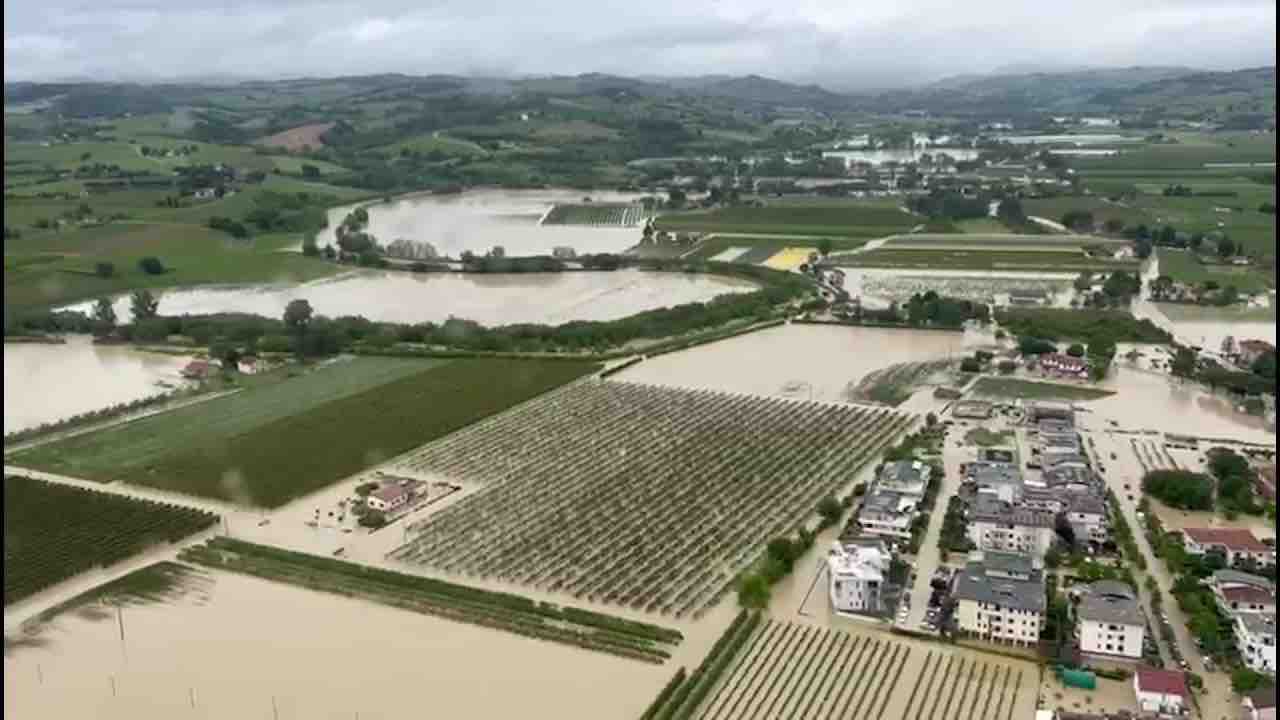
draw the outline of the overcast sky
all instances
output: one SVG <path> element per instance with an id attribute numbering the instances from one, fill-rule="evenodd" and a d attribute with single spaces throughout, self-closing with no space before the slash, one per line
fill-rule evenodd
<path id="1" fill-rule="evenodd" d="M 235 0 L 200 2 L 152 0 L 4 0 L 4 80 L 79 78 L 160 79 L 221 76 L 268 78 L 389 72 L 488 75 L 572 74 L 592 71 L 629 75 L 757 74 L 846 88 L 899 86 L 951 75 L 1009 67 L 1184 65 L 1211 70 L 1273 65 L 1276 51 L 1276 0 L 977 0 L 966 4 L 949 0 L 644 0 L 636 3 L 606 0 L 376 0 L 342 4 L 313 0 Z"/>

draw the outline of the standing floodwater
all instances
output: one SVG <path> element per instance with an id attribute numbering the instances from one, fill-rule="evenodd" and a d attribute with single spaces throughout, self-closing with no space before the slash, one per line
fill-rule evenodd
<path id="1" fill-rule="evenodd" d="M 183 382 L 179 372 L 191 358 L 138 351 L 128 347 L 94 345 L 88 336 L 68 337 L 66 344 L 4 344 L 4 432 L 9 433 L 49 423 L 75 415 L 165 392 Z"/>

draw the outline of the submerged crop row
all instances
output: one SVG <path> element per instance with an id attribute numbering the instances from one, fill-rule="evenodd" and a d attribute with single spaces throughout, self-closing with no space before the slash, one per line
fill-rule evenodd
<path id="1" fill-rule="evenodd" d="M 81 572 L 111 565 L 160 543 L 172 543 L 213 525 L 218 518 L 213 514 L 184 507 L 142 500 L 19 476 L 8 476 L 4 480 L 4 604 L 20 600 Z"/>
<path id="2" fill-rule="evenodd" d="M 245 542 L 220 536 L 203 545 L 185 549 L 179 557 L 184 561 L 337 594 L 361 598 L 390 606 L 643 661 L 662 664 L 669 656 L 669 651 L 684 639 L 679 631 L 590 611 L 537 602 L 521 596 L 484 590 L 363 565 Z"/>
<path id="3" fill-rule="evenodd" d="M 1015 717 L 1015 707 L 1024 712 L 1034 708 L 1034 697 L 1019 697 L 1021 670 L 1004 661 L 988 661 L 960 652 L 929 650 L 910 642 L 855 634 L 814 626 L 769 621 L 755 633 L 745 651 L 692 717 L 702 720 L 750 720 L 783 717 L 796 720 L 831 718 L 858 720 L 916 720 L 920 718 L 967 718 L 999 720 Z"/>
<path id="4" fill-rule="evenodd" d="M 401 461 L 405 469 L 488 486 L 411 527 L 412 539 L 393 554 L 398 559 L 467 575 L 532 585 L 546 591 L 571 593 L 574 597 L 682 617 L 700 614 L 719 601 L 768 539 L 792 531 L 824 497 L 852 481 L 859 470 L 911 420 L 895 411 L 605 381 L 586 381 L 564 389 L 427 446 Z"/>

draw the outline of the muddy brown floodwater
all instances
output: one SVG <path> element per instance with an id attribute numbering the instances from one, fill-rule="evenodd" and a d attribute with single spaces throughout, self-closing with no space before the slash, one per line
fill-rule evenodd
<path id="1" fill-rule="evenodd" d="M 642 311 L 685 303 L 706 301 L 722 294 L 755 290 L 757 286 L 749 281 L 715 275 L 623 270 L 611 272 L 578 272 L 511 274 L 414 273 L 383 271 L 357 271 L 328 279 L 299 284 L 206 287 L 167 291 L 160 295 L 160 311 L 167 316 L 234 312 L 279 318 L 291 300 L 307 299 L 317 314 L 330 316 L 359 315 L 374 321 L 406 323 L 440 322 L 456 316 L 490 326 L 518 323 L 558 324 L 575 320 L 605 321 L 628 316 Z M 128 296 L 116 299 L 115 308 L 119 317 L 131 317 Z M 88 304 L 72 308 L 88 312 Z"/>
<path id="2" fill-rule="evenodd" d="M 253 718 L 288 720 L 322 718 L 564 718 L 570 720 L 620 720 L 639 716 L 677 667 L 672 663 L 656 666 L 247 577 L 214 572 L 208 597 L 190 596 L 171 604 L 129 607 L 122 610 L 124 641 L 114 612 L 94 621 L 72 615 L 59 618 L 46 646 L 21 648 L 4 657 L 4 714 L 6 718 L 88 718 L 146 720 Z"/>
<path id="3" fill-rule="evenodd" d="M 790 324 L 651 359 L 621 373 L 618 377 L 628 381 L 746 393 L 828 401 L 846 401 L 848 391 L 870 372 L 897 363 L 959 357 L 980 338 L 957 332 L 930 331 Z"/>
<path id="4" fill-rule="evenodd" d="M 183 383 L 179 372 L 191 358 L 144 352 L 127 347 L 94 345 L 88 336 L 72 336 L 63 344 L 23 344 L 5 343 L 4 348 L 4 432 L 9 433 L 90 411 L 164 392 Z"/>
<path id="5" fill-rule="evenodd" d="M 403 196 L 388 202 L 363 203 L 369 214 L 368 232 L 384 244 L 400 239 L 431 243 L 440 255 L 457 258 L 464 250 L 481 254 L 496 246 L 502 246 L 508 255 L 546 255 L 559 246 L 573 247 L 578 253 L 617 253 L 640 241 L 640 228 L 539 225 L 543 215 L 556 203 L 581 203 L 588 197 L 593 202 L 634 202 L 641 195 L 606 191 L 581 191 L 565 189 L 519 190 L 479 189 L 462 193 L 441 195 L 421 194 Z M 332 209 L 328 215 L 328 229 L 316 237 L 320 247 L 335 242 L 334 231 L 356 204 Z"/>

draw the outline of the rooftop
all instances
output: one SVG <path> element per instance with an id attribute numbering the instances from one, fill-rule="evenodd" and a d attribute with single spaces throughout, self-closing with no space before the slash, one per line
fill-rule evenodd
<path id="1" fill-rule="evenodd" d="M 1261 613 L 1240 613 L 1235 615 L 1235 621 L 1244 627 L 1250 635 L 1259 636 L 1275 636 L 1275 625 L 1276 617 L 1274 613 L 1265 614 Z"/>
<path id="2" fill-rule="evenodd" d="M 918 459 L 914 461 L 899 461 L 886 464 L 883 468 L 880 477 L 882 482 L 893 484 L 916 484 L 924 481 L 924 474 L 928 471 L 928 467 Z"/>
<path id="3" fill-rule="evenodd" d="M 1139 667 L 1136 674 L 1136 685 L 1140 691 L 1168 695 L 1178 695 L 1184 698 L 1189 696 L 1183 672 L 1157 669 L 1146 667 Z"/>
<path id="4" fill-rule="evenodd" d="M 996 605 L 1007 608 L 1038 613 L 1043 613 L 1045 608 L 1045 593 L 1041 575 L 1038 571 L 1033 573 L 1032 578 L 1028 580 L 1021 580 L 1004 577 L 993 577 L 988 574 L 988 569 L 983 561 L 969 563 L 957 576 L 954 593 L 957 600 L 965 600 Z"/>
<path id="5" fill-rule="evenodd" d="M 1034 510 L 1020 509 L 987 494 L 978 494 L 975 498 L 973 512 L 973 521 L 979 520 L 1028 527 L 1054 527 L 1055 521 L 1053 513 Z"/>
<path id="6" fill-rule="evenodd" d="M 388 484 L 380 487 L 372 492 L 372 496 L 384 502 L 392 502 L 408 494 L 410 490 L 398 484 Z"/>
<path id="7" fill-rule="evenodd" d="M 1251 586 L 1269 591 L 1273 590 L 1271 581 L 1264 577 L 1230 569 L 1215 570 L 1212 576 L 1215 584 L 1222 585 L 1242 585 Z"/>
<path id="8" fill-rule="evenodd" d="M 1107 510 L 1105 501 L 1098 495 L 1088 492 L 1072 492 L 1066 494 L 1068 512 L 1097 515 L 1105 515 Z"/>
<path id="9" fill-rule="evenodd" d="M 1142 625 L 1144 620 L 1133 590 L 1129 585 L 1115 581 L 1101 581 L 1092 584 L 1078 607 L 1078 614 L 1081 619 L 1096 622 L 1129 625 Z"/>
<path id="10" fill-rule="evenodd" d="M 1271 591 L 1251 586 L 1232 586 L 1222 589 L 1223 598 L 1229 603 L 1241 603 L 1255 605 L 1275 605 L 1275 596 Z"/>
<path id="11" fill-rule="evenodd" d="M 1253 552 L 1267 552 L 1271 550 L 1268 546 L 1261 542 L 1250 530 L 1244 529 L 1222 528 L 1186 528 L 1182 531 L 1186 537 L 1201 545 L 1221 545 L 1233 550 Z"/>
<path id="12" fill-rule="evenodd" d="M 1277 696 L 1276 690 L 1273 686 L 1268 688 L 1259 688 L 1248 694 L 1247 699 L 1254 709 L 1258 710 L 1275 708 Z"/>

